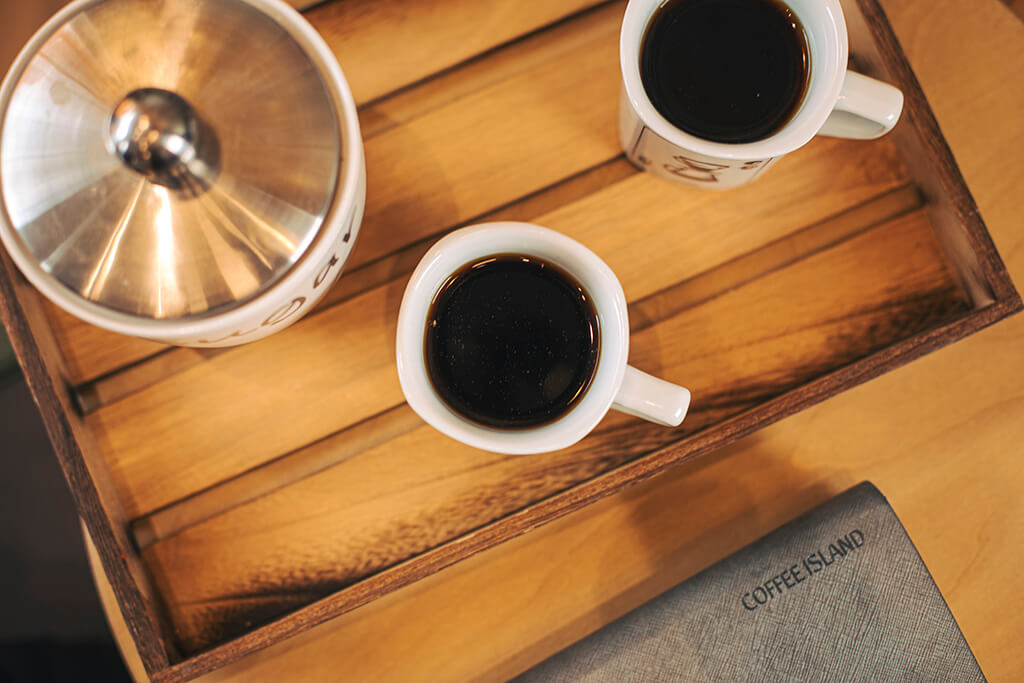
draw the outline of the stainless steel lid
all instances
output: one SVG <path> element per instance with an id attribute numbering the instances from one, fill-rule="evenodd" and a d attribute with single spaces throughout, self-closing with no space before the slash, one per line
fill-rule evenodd
<path id="1" fill-rule="evenodd" d="M 335 198 L 341 155 L 339 116 L 318 69 L 292 33 L 253 4 L 242 0 L 101 0 L 81 3 L 54 26 L 18 74 L 5 111 L 0 111 L 0 209 L 30 254 L 48 274 L 80 296 L 113 310 L 143 317 L 165 319 L 200 315 L 236 305 L 271 287 L 310 248 Z"/>

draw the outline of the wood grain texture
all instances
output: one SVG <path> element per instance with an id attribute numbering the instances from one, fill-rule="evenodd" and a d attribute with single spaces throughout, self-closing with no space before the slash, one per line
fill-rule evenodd
<path id="1" fill-rule="evenodd" d="M 399 0 L 345 0 L 325 3 L 311 9 L 306 16 L 331 47 L 344 71 L 357 102 L 366 102 L 472 58 L 499 45 L 536 30 L 542 26 L 561 20 L 598 3 L 593 0 L 569 0 L 552 4 L 543 0 L 501 0 L 485 3 L 474 0 L 448 0 L 410 3 Z"/>
<path id="2" fill-rule="evenodd" d="M 72 316 L 47 300 L 45 304 L 47 318 L 66 360 L 69 381 L 73 384 L 78 384 L 86 380 L 102 376 L 110 372 L 156 354 L 169 347 L 158 342 L 122 335 L 99 328 Z"/>
<path id="3" fill-rule="evenodd" d="M 947 255 L 976 306 L 981 307 L 995 300 L 1020 299 L 1007 275 L 1005 266 L 978 214 L 978 208 L 966 185 L 911 67 L 884 14 L 872 0 L 848 0 L 843 9 L 850 17 L 849 29 L 852 41 L 875 49 L 862 49 L 853 55 L 855 59 L 876 74 L 906 84 L 903 118 L 908 124 L 894 132 L 914 176 L 930 199 L 929 205 L 933 224 Z M 871 35 L 879 36 L 877 41 L 866 40 Z"/>
<path id="4" fill-rule="evenodd" d="M 942 260 L 928 220 L 919 211 L 874 228 L 826 250 L 740 284 L 633 335 L 631 362 L 674 381 L 685 382 L 696 396 L 685 426 L 675 432 L 619 415 L 610 416 L 592 435 L 573 448 L 542 456 L 510 457 L 482 452 L 454 442 L 425 426 L 343 458 L 342 463 L 179 533 L 143 552 L 168 604 L 184 650 L 195 651 L 224 640 L 568 488 L 794 388 L 966 311 L 969 307 Z M 355 439 L 341 439 L 333 448 L 341 448 Z M 785 310 L 772 302 L 787 299 Z M 668 302 L 660 310 L 675 310 Z"/>
<path id="5" fill-rule="evenodd" d="M 209 489 L 198 492 L 133 522 L 132 533 L 136 546 L 141 550 L 164 538 L 171 536 L 234 508 L 244 505 L 338 464 L 423 426 L 422 420 L 405 404 L 397 406 L 251 470 Z"/>
<path id="6" fill-rule="evenodd" d="M 199 349 L 176 348 L 168 349 L 101 377 L 76 387 L 76 397 L 83 412 L 89 413 L 144 389 L 169 376 L 184 371 L 226 351 L 221 349 Z M 636 173 L 632 166 L 620 158 L 596 166 L 479 217 L 479 221 L 502 220 L 519 220 L 544 216 L 563 206 L 572 204 Z M 317 312 L 388 282 L 397 276 L 410 273 L 436 237 L 428 236 L 348 272 L 317 307 Z M 857 156 L 851 159 L 852 173 L 874 174 L 874 179 L 883 184 L 904 177 L 894 148 L 883 149 L 870 167 L 861 167 L 864 158 Z M 859 189 L 849 196 L 853 201 L 864 194 Z M 631 225 L 635 218 L 627 217 L 622 224 Z M 825 154 L 833 153 L 833 147 L 822 149 Z M 823 157 L 818 157 L 814 165 L 822 163 Z M 726 226 L 708 228 L 724 231 Z M 644 183 L 649 190 L 653 187 L 650 183 Z M 838 204 L 845 204 L 845 196 Z"/>
<path id="7" fill-rule="evenodd" d="M 351 262 L 353 266 L 382 257 L 398 247 L 461 223 L 618 155 L 614 107 L 594 105 L 616 100 L 618 84 L 614 71 L 618 54 L 613 22 L 604 31 L 554 60 L 484 87 L 366 141 L 367 205 L 362 231 Z"/>
<path id="8" fill-rule="evenodd" d="M 150 681 L 146 668 L 134 644 L 109 580 L 103 569 L 102 560 L 86 526 L 82 522 L 82 532 L 88 563 L 93 575 L 101 605 L 115 639 L 119 651 L 133 681 L 139 682 Z"/>
<path id="9" fill-rule="evenodd" d="M 995 586 L 1009 594 L 1020 590 L 1018 531 L 1024 521 L 1024 473 L 1019 456 L 1022 426 L 1024 319 L 1018 317 L 758 433 L 754 436 L 416 583 L 360 609 L 203 678 L 204 682 L 323 677 L 343 664 L 353 679 L 421 680 L 426 670 L 434 681 L 503 680 L 861 479 L 871 479 L 886 493 L 923 556 L 990 680 L 1016 680 L 1024 676 L 1024 653 L 1014 645 L 1024 626 L 1024 614 L 991 597 Z M 1001 87 L 1012 74 L 1024 72 L 1024 31 L 1009 24 L 1013 17 L 991 0 L 974 5 L 966 21 L 959 0 L 920 3 L 888 0 L 886 4 L 1002 254 L 1016 278 L 1024 277 L 1024 245 L 1017 198 L 1008 189 L 1024 181 L 1024 130 L 1015 127 L 1006 138 L 990 135 L 1017 119 L 1024 93 Z M 966 39 L 970 49 L 953 53 L 944 46 Z"/>
<path id="10" fill-rule="evenodd" d="M 383 412 L 304 447 L 133 521 L 133 534 L 138 547 L 143 548 L 195 524 L 339 463 L 389 439 L 410 431 L 421 424 L 404 404 Z M 921 197 L 913 187 L 907 185 L 774 242 L 757 251 L 733 260 L 693 278 L 665 288 L 630 304 L 630 326 L 633 333 L 646 329 L 675 315 L 843 241 L 861 232 L 892 220 L 921 207 Z"/>
<path id="11" fill-rule="evenodd" d="M 956 295 L 959 290 L 948 277 L 940 279 L 947 283 L 934 290 L 939 293 L 934 297 L 924 294 L 920 296 L 911 295 L 909 290 L 902 290 L 907 297 L 903 303 L 919 307 L 909 313 L 902 308 L 887 307 L 881 304 L 882 313 L 874 312 L 869 309 L 859 312 L 852 318 L 866 325 L 861 331 L 871 331 L 873 334 L 853 334 L 858 339 L 864 338 L 864 344 L 872 344 L 885 339 L 889 340 L 876 352 L 851 365 L 846 365 L 824 375 L 817 374 L 828 370 L 825 366 L 809 364 L 805 367 L 795 367 L 797 373 L 807 371 L 810 381 L 801 385 L 798 389 L 770 398 L 771 382 L 775 380 L 784 381 L 790 367 L 784 364 L 780 365 L 780 370 L 771 373 L 771 361 L 775 358 L 775 354 L 768 353 L 763 357 L 757 355 L 757 349 L 761 343 L 772 343 L 774 338 L 766 339 L 755 335 L 756 343 L 742 344 L 742 335 L 735 335 L 732 329 L 728 329 L 729 337 L 736 336 L 741 340 L 738 345 L 732 348 L 732 356 L 727 358 L 727 353 L 723 351 L 722 359 L 728 362 L 728 370 L 736 370 L 740 379 L 725 391 L 711 397 L 710 408 L 695 414 L 709 420 L 708 426 L 685 441 L 683 447 L 669 446 L 656 450 L 643 458 L 631 460 L 602 474 L 600 469 L 596 470 L 597 478 L 586 483 L 572 488 L 513 513 L 496 524 L 488 524 L 458 536 L 447 544 L 434 551 L 431 551 L 374 574 L 369 578 L 359 582 L 340 592 L 334 593 L 323 599 L 301 608 L 287 617 L 276 620 L 266 626 L 252 631 L 240 639 L 214 648 L 161 671 L 158 677 L 162 680 L 171 680 L 201 672 L 252 651 L 288 635 L 292 635 L 343 611 L 374 600 L 379 600 L 369 612 L 363 610 L 363 614 L 369 614 L 370 621 L 374 621 L 373 615 L 380 613 L 374 610 L 379 605 L 383 605 L 382 609 L 387 609 L 387 598 L 379 602 L 380 596 L 398 587 L 422 579 L 437 570 L 465 557 L 538 526 L 563 514 L 568 510 L 577 509 L 594 501 L 599 497 L 629 484 L 665 471 L 670 466 L 706 453 L 725 442 L 746 433 L 756 428 L 835 393 L 840 388 L 848 387 L 857 382 L 891 369 L 892 365 L 917 355 L 969 332 L 986 323 L 997 319 L 1013 309 L 1018 302 L 1009 298 L 1001 301 L 994 306 L 967 316 L 954 316 L 951 320 L 948 315 L 953 315 L 963 300 Z M 667 339 L 658 336 L 658 331 L 664 325 L 670 325 L 675 321 L 688 319 L 688 316 L 695 315 L 711 306 L 716 306 L 731 300 L 733 293 L 744 291 L 744 286 L 752 295 L 757 294 L 748 288 L 753 284 L 784 276 L 788 273 L 796 272 L 798 265 L 803 266 L 827 255 L 841 252 L 844 247 L 857 244 L 862 240 L 878 239 L 879 230 L 860 231 L 854 228 L 848 232 L 837 227 L 841 222 L 841 215 L 863 206 L 866 200 L 877 195 L 891 195 L 907 185 L 905 172 L 901 171 L 876 188 L 876 195 L 868 194 L 865 198 L 846 197 L 845 211 L 840 210 L 839 213 L 824 211 L 809 223 L 791 224 L 779 234 L 766 239 L 757 245 L 765 249 L 750 248 L 739 250 L 718 263 L 716 268 L 710 270 L 701 270 L 688 276 L 679 274 L 682 270 L 674 272 L 677 279 L 666 283 L 648 282 L 642 278 L 651 277 L 643 272 L 630 274 L 631 282 L 641 283 L 634 285 L 636 289 L 629 292 L 631 300 L 638 304 L 644 302 L 650 304 L 651 316 L 656 320 L 644 322 L 643 329 L 638 330 L 636 338 L 644 338 L 643 344 L 659 348 L 663 343 L 667 349 L 671 347 L 674 355 L 665 357 L 661 355 L 660 350 L 648 351 L 650 355 L 641 360 L 645 363 L 663 363 L 668 374 L 674 370 L 680 373 L 687 368 L 680 368 L 675 365 L 676 359 L 687 360 L 688 349 L 675 348 L 671 346 L 680 342 L 676 336 Z M 523 666 L 559 638 L 572 631 L 574 620 L 571 609 L 558 613 L 558 618 L 553 622 L 549 621 L 530 632 L 517 632 L 522 646 L 511 655 L 503 654 L 500 650 L 484 647 L 480 655 L 470 652 L 455 658 L 448 656 L 448 660 L 455 659 L 455 662 L 438 662 L 436 656 L 426 655 L 421 662 L 437 662 L 436 670 L 442 673 L 435 678 L 458 678 L 452 671 L 476 671 L 471 676 L 503 676 Z M 554 220 L 564 220 L 566 226 L 572 226 L 575 219 L 581 221 L 593 211 L 602 207 L 609 208 L 614 217 L 614 206 L 607 206 L 613 200 L 622 201 L 628 187 L 628 194 L 638 193 L 642 195 L 644 191 L 641 181 L 634 176 L 626 176 L 594 193 L 593 199 L 589 196 L 577 199 L 566 207 L 545 210 L 541 217 Z M 639 572 L 650 568 L 644 566 L 644 559 L 650 556 L 644 555 L 637 564 L 630 564 L 632 558 L 622 558 L 618 557 L 624 548 L 647 547 L 664 548 L 658 545 L 659 539 L 645 538 L 638 544 L 624 543 L 621 537 L 616 540 L 616 546 L 611 556 L 620 561 L 614 572 L 603 572 L 612 575 L 612 579 L 626 580 L 615 583 L 601 584 L 607 591 L 618 590 L 611 599 L 623 595 L 623 585 L 637 585 L 635 579 L 633 584 L 628 584 L 629 571 Z M 435 612 L 423 612 L 421 619 L 416 620 L 416 628 L 422 629 L 421 640 L 430 641 L 432 637 L 437 638 L 432 631 L 445 631 L 448 626 L 456 627 L 460 624 L 477 624 L 490 623 L 488 617 L 466 617 L 461 621 L 457 618 L 450 624 L 440 624 L 432 617 L 437 614 L 450 614 L 457 617 L 455 609 L 476 609 L 477 604 L 470 605 L 464 600 L 450 600 L 446 603 L 453 607 L 439 606 Z M 279 596 L 273 593 L 274 582 L 271 578 L 267 584 L 271 589 L 270 593 L 256 594 L 246 601 L 239 596 L 232 596 L 229 600 L 236 600 L 236 610 L 226 619 L 221 618 L 221 625 L 233 623 L 243 625 L 246 617 L 266 618 L 275 608 L 274 601 L 279 600 Z M 819 235 L 817 231 L 805 231 L 812 225 L 838 231 L 838 243 L 822 238 L 817 244 L 806 247 L 811 255 L 794 261 L 783 258 L 784 250 L 778 245 L 798 245 L 800 240 L 788 240 L 794 236 L 794 230 L 807 235 Z M 631 433 L 624 429 L 621 435 L 621 441 L 608 450 L 612 456 L 621 456 L 632 445 L 638 447 L 640 453 L 646 449 L 656 449 L 660 443 L 657 438 L 665 433 L 645 427 L 646 431 Z M 365 458 L 361 455 L 357 455 L 351 458 L 343 459 L 340 465 L 323 470 L 312 476 L 305 476 L 296 483 L 286 487 L 274 489 L 274 492 L 237 509 L 241 510 L 274 499 L 290 490 L 307 486 L 336 470 L 341 470 L 359 463 Z M 827 338 L 830 329 L 843 342 L 849 341 L 848 337 L 843 336 L 837 321 L 829 319 L 822 325 L 814 326 L 809 330 L 800 329 L 779 331 L 779 336 L 785 337 L 787 333 L 796 335 L 794 344 L 799 347 L 802 343 L 813 349 L 815 345 L 807 343 L 824 330 Z M 811 495 L 791 494 L 789 487 L 778 490 L 769 487 L 769 500 L 779 504 L 774 507 L 767 503 L 763 507 L 768 518 L 782 510 L 788 509 L 779 500 L 788 504 L 791 500 L 805 502 L 816 495 L 824 495 L 821 490 L 815 489 Z M 381 136 L 396 134 L 403 126 L 412 125 L 421 118 L 440 115 L 443 109 L 430 102 L 430 98 L 424 98 L 427 105 L 401 124 L 393 127 L 383 126 Z M 212 370 L 225 375 L 224 371 L 240 367 L 227 360 L 233 353 L 223 357 L 200 362 L 185 372 L 174 377 L 186 376 L 193 372 L 200 373 L 200 369 Z M 231 517 L 234 512 L 230 511 L 224 514 L 210 517 L 208 521 L 184 531 L 152 546 L 148 552 L 155 553 L 164 545 L 179 542 L 191 532 L 208 524 L 215 524 L 220 520 Z M 626 519 L 643 524 L 642 520 L 660 515 L 665 505 L 671 504 L 678 506 L 679 497 L 680 491 L 673 491 L 664 500 L 660 508 L 656 502 L 648 515 L 635 512 L 631 518 L 628 514 Z M 721 494 L 726 488 L 724 482 L 710 488 L 707 496 L 693 495 L 707 507 L 714 507 L 714 501 L 731 500 Z M 492 639 L 489 634 L 488 643 L 507 643 L 509 630 L 515 631 L 518 627 L 513 619 L 507 619 L 508 609 L 505 610 L 507 626 L 493 625 L 497 636 Z M 768 363 L 767 381 L 758 387 L 748 381 L 749 377 L 742 374 L 747 370 L 751 370 L 761 367 L 760 363 Z M 921 269 L 921 274 L 926 280 L 929 267 L 938 267 L 941 272 L 943 260 L 932 248 L 930 257 L 926 248 L 918 254 L 929 263 Z M 341 303 L 339 309 L 376 295 L 393 285 L 381 284 Z M 370 561 L 366 563 L 369 571 L 373 571 L 374 566 L 386 567 L 393 559 L 402 557 L 401 552 L 393 553 L 391 558 L 384 556 L 379 558 L 373 553 L 369 553 Z M 866 276 L 870 274 L 874 283 L 880 286 L 877 279 L 886 275 L 886 270 L 872 270 L 875 264 L 855 262 L 859 271 Z M 571 481 L 571 477 L 560 470 L 554 476 L 548 475 L 541 476 L 539 486 L 548 486 L 555 485 L 560 481 Z M 416 552 L 416 535 L 411 534 L 411 539 L 407 539 L 400 535 L 397 541 L 390 546 L 406 552 L 412 546 L 412 552 Z M 682 327 L 683 332 L 689 332 L 709 324 L 714 332 L 714 323 L 718 318 L 701 319 L 698 315 L 693 324 L 697 327 Z M 895 222 L 902 225 L 917 224 L 923 226 L 920 213 L 911 213 Z M 821 310 L 805 302 L 795 307 L 796 315 L 806 314 L 812 315 Z M 761 478 L 745 479 L 740 476 L 739 480 L 754 482 L 750 485 L 764 485 L 765 474 L 770 474 L 771 470 L 759 470 L 753 468 Z M 760 518 L 756 516 L 754 520 L 747 519 L 745 524 L 738 522 L 739 526 L 732 527 L 734 536 L 740 530 L 756 527 Z M 891 344 L 892 339 L 898 339 L 900 334 L 911 334 L 919 322 L 926 326 L 924 332 Z M 312 672 L 311 666 L 316 662 L 298 663 L 293 660 L 290 673 L 301 671 Z M 751 396 L 757 407 L 726 418 L 730 411 L 742 410 Z M 494 500 L 488 504 L 499 510 L 504 503 L 501 493 L 490 496 Z M 627 248 L 627 254 L 619 264 L 614 264 L 616 268 L 623 267 L 628 271 L 634 256 L 629 256 Z M 785 354 L 792 351 L 789 345 L 785 345 L 776 351 L 791 363 L 795 356 Z M 699 524 L 689 524 L 697 533 L 701 533 L 707 528 L 704 523 L 705 518 L 702 513 Z M 146 389 L 132 396 L 132 401 L 154 390 L 165 382 L 161 381 L 151 389 Z M 482 603 L 493 607 L 508 606 L 508 601 L 487 602 L 485 590 L 485 597 Z M 624 238 L 616 235 L 608 238 L 609 249 L 621 243 L 615 241 Z M 253 375 L 258 372 L 266 372 L 264 365 L 258 368 L 254 363 L 247 372 Z M 313 586 L 313 593 L 308 592 L 303 596 L 304 601 L 312 598 L 318 585 L 314 580 L 308 585 Z M 304 573 L 312 570 L 303 568 L 300 561 L 297 575 L 301 578 L 311 578 Z M 564 593 L 568 596 L 578 595 L 573 586 L 565 586 Z M 719 543 L 713 547 L 720 549 L 722 545 L 722 533 L 718 533 L 712 543 Z M 249 470 L 256 474 L 259 470 L 252 470 L 254 463 L 244 463 L 241 472 Z M 189 606 L 197 610 L 203 607 L 216 610 L 218 606 L 211 604 Z M 229 383 L 244 379 L 244 374 L 234 377 L 222 377 Z M 921 283 L 912 277 L 908 280 L 908 286 L 912 289 Z M 302 528 L 305 518 L 292 518 L 297 528 Z M 362 663 L 353 662 L 346 672 L 355 672 Z M 554 546 L 556 553 L 550 547 L 546 552 L 550 558 L 557 555 L 558 546 Z M 220 406 L 210 405 L 212 410 L 223 410 L 223 405 L 230 405 L 230 402 L 222 402 Z M 665 201 L 668 193 L 656 195 L 654 201 Z M 254 417 L 240 414 L 235 418 L 241 422 Z M 408 630 L 396 625 L 395 633 L 408 634 Z M 691 280 L 695 283 L 690 287 L 678 288 L 680 281 L 686 284 Z M 414 438 L 419 430 L 406 433 L 402 438 Z M 427 524 L 426 531 L 420 535 L 434 533 L 433 525 Z M 766 215 L 769 231 L 774 230 L 770 215 Z M 440 524 L 442 532 L 451 532 L 453 527 Z M 309 639 L 305 639 L 296 646 L 300 652 L 305 643 L 310 643 Z M 715 214 L 711 208 L 704 214 L 705 220 Z M 668 539 L 663 542 L 670 545 L 673 541 L 671 534 L 664 534 Z M 303 601 L 286 604 L 284 609 L 290 609 Z M 754 255 L 763 250 L 768 255 L 763 259 Z M 274 356 L 283 357 L 287 355 L 287 351 L 283 349 Z M 332 308 L 316 317 L 331 316 Z M 724 340 L 725 336 L 722 331 L 717 331 L 718 340 Z M 241 463 L 235 462 L 225 469 L 230 471 Z M 756 501 L 767 500 L 751 494 L 750 499 Z M 567 466 L 570 476 L 575 462 L 570 462 Z M 530 192 L 535 192 L 553 184 L 547 183 Z M 665 223 L 666 227 L 678 229 L 678 224 Z M 783 484 L 800 479 L 791 477 L 783 480 Z M 387 462 L 386 458 L 374 458 L 370 461 Z M 449 518 L 440 513 L 438 520 L 442 522 Z M 727 309 L 733 314 L 740 312 L 741 307 L 734 309 Z M 877 259 L 879 265 L 889 263 L 883 258 Z M 728 515 L 728 508 L 723 508 L 722 519 Z M 726 244 L 722 253 L 729 253 L 730 245 Z M 183 580 L 181 575 L 175 574 L 172 580 Z M 535 636 L 543 640 L 542 646 L 533 647 L 539 642 Z M 582 556 L 588 559 L 593 557 L 580 550 Z M 657 561 L 659 550 L 655 550 L 652 556 Z M 282 396 L 286 392 L 287 384 L 282 384 Z M 710 532 L 714 536 L 720 528 L 712 528 Z M 451 648 L 442 648 L 437 651 L 452 652 Z M 731 282 L 735 282 L 737 286 L 733 289 L 727 285 Z M 643 218 L 635 213 L 629 217 L 636 219 Z M 414 489 L 412 494 L 428 495 Z M 906 237 L 906 233 L 899 231 L 893 233 Z M 603 432 L 594 438 L 603 438 L 607 435 Z M 585 206 L 590 200 L 594 202 L 589 209 Z M 776 172 L 782 173 L 784 168 L 781 164 Z M 748 363 L 745 355 L 753 351 Z M 712 223 L 702 223 L 698 221 L 697 225 L 715 225 Z M 486 511 L 489 506 L 483 505 L 478 508 Z M 334 577 L 326 575 L 325 580 L 329 582 Z M 430 233 L 426 233 L 420 240 L 429 238 Z M 120 481 L 117 486 L 123 487 L 126 481 Z M 344 623 L 353 624 L 351 620 L 342 619 Z M 186 426 L 189 420 L 185 419 L 180 424 Z M 618 567 L 624 567 L 624 574 L 619 572 Z M 472 200 L 472 194 L 468 192 L 465 196 Z M 606 225 L 618 226 L 622 223 L 610 223 Z M 680 518 L 673 518 L 676 524 L 680 523 Z M 737 212 L 742 208 L 742 204 L 737 204 Z M 630 594 L 631 598 L 636 598 L 637 592 Z M 563 604 L 554 599 L 551 604 Z M 633 267 L 636 272 L 646 269 Z M 606 530 L 597 527 L 602 535 Z M 416 670 L 404 669 L 408 674 Z M 711 292 L 710 298 L 702 292 Z M 557 480 L 558 476 L 566 477 L 564 480 Z M 190 395 L 186 393 L 181 393 L 182 398 Z M 631 423 L 621 418 L 627 426 Z M 200 448 L 194 456 L 204 451 Z M 386 295 L 383 303 L 389 303 Z M 256 419 L 260 419 L 263 415 L 255 415 Z M 521 500 L 527 500 L 530 496 L 524 496 Z M 570 545 L 561 547 L 580 548 Z M 680 209 L 684 207 L 684 203 L 679 203 Z M 554 580 L 552 585 L 558 585 L 558 581 Z M 152 432 L 158 436 L 163 436 L 158 432 Z M 642 576 L 638 572 L 631 576 Z M 691 513 L 695 514 L 697 510 L 691 509 Z M 267 655 L 273 661 L 274 655 Z M 380 640 L 387 641 L 386 635 Z M 699 216 L 701 211 L 693 211 Z M 763 304 L 761 308 L 767 308 L 767 304 Z M 318 323 L 310 325 L 314 327 L 322 323 Z M 487 518 L 485 513 L 480 519 Z M 869 178 L 869 184 L 875 181 Z M 668 220 L 667 214 L 662 220 Z M 952 308 L 943 308 L 946 304 Z M 244 380 L 239 386 L 245 386 Z M 299 428 L 308 428 L 308 424 Z M 811 154 L 811 147 L 806 153 Z M 573 172 L 578 174 L 583 169 Z M 708 461 L 710 466 L 715 461 Z M 198 620 L 194 623 L 199 624 L 202 620 Z M 532 581 L 529 585 L 536 587 Z M 97 424 L 91 421 L 90 426 Z M 478 639 L 480 631 L 476 631 Z M 473 650 L 472 646 L 465 649 Z M 436 215 L 442 215 L 439 210 Z M 635 347 L 638 352 L 641 347 Z M 642 441 L 648 438 L 652 441 Z M 381 624 L 379 620 L 373 623 Z M 471 637 L 467 642 L 473 642 Z M 568 232 L 572 228 L 565 228 Z M 713 414 L 716 410 L 721 412 Z M 613 546 L 600 546 L 610 548 Z M 750 211 L 750 205 L 746 210 Z M 429 581 L 425 585 L 431 585 Z M 521 605 L 521 601 L 515 603 Z"/>
<path id="12" fill-rule="evenodd" d="M 217 349 L 202 350 L 180 348 L 169 349 L 91 382 L 79 386 L 76 391 L 79 402 L 86 414 L 135 393 L 172 374 L 184 371 L 226 351 Z M 554 213 L 557 208 L 574 203 L 636 173 L 632 166 L 620 159 L 596 166 L 479 217 L 481 221 L 535 218 Z M 388 282 L 397 276 L 409 273 L 436 237 L 431 235 L 348 272 L 317 307 L 319 311 Z M 862 150 L 851 159 L 845 178 L 853 179 L 858 174 L 870 178 L 869 182 L 879 182 L 879 188 L 905 177 L 894 149 L 888 146 L 866 162 Z M 846 142 L 841 153 L 830 146 L 822 147 L 812 162 L 815 168 L 828 163 L 827 156 L 833 153 L 844 154 L 846 147 L 853 151 L 857 148 Z M 657 184 L 643 182 L 649 200 L 658 190 Z M 862 187 L 849 193 L 849 199 L 855 201 L 867 195 Z M 622 218 L 624 226 L 632 226 L 636 221 L 635 215 Z M 664 212 L 662 220 L 675 220 L 671 212 Z M 848 195 L 843 194 L 836 205 L 844 205 Z M 791 211 L 780 216 L 783 220 L 794 218 Z M 632 201 L 624 206 L 628 211 L 638 204 Z M 711 227 L 707 228 L 725 232 L 726 226 Z M 658 223 L 669 229 L 679 229 L 674 226 Z M 631 192 L 634 186 L 628 186 L 622 191 Z M 620 219 L 617 213 L 607 221 Z"/>
<path id="13" fill-rule="evenodd" d="M 394 324 L 405 283 L 404 276 L 313 316 L 266 340 L 222 353 L 88 416 L 132 516 L 147 513 L 402 402 L 393 362 Z M 708 193 L 669 186 L 646 174 L 638 174 L 536 219 L 587 244 L 616 271 L 630 300 L 643 297 L 754 250 L 793 231 L 907 182 L 894 149 L 885 140 L 868 144 L 821 139 L 780 163 L 772 176 L 731 194 L 729 203 L 716 202 Z M 224 406 L 241 405 L 238 397 L 245 397 L 244 412 L 224 421 Z M 838 153 L 845 161 L 837 174 L 833 160 Z M 686 230 L 679 224 L 685 214 Z"/>

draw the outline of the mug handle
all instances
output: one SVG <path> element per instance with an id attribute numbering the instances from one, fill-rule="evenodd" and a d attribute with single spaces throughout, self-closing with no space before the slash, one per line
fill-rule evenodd
<path id="1" fill-rule="evenodd" d="M 855 72 L 847 70 L 839 98 L 832 112 L 819 132 L 820 135 L 856 139 L 875 139 L 889 132 L 897 123 L 903 107 L 903 93 L 893 86 Z"/>
<path id="2" fill-rule="evenodd" d="M 686 415 L 690 402 L 690 392 L 685 388 L 654 377 L 631 366 L 627 366 L 622 384 L 614 400 L 612 407 L 616 410 L 662 425 L 672 427 L 678 426 Z"/>

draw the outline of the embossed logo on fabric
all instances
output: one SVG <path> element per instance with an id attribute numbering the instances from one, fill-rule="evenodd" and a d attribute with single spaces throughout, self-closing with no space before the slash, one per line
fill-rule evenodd
<path id="1" fill-rule="evenodd" d="M 865 535 L 860 529 L 854 529 L 847 534 L 830 543 L 823 549 L 818 550 L 774 575 L 761 584 L 741 596 L 741 603 L 746 610 L 753 611 L 788 592 L 792 590 L 802 583 L 858 550 L 865 544 Z"/>

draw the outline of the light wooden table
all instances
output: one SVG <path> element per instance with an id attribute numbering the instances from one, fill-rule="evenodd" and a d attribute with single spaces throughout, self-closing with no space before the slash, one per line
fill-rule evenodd
<path id="1" fill-rule="evenodd" d="M 727 449 L 626 491 L 200 679 L 204 681 L 500 680 L 528 667 L 837 492 L 868 478 L 887 495 L 915 542 L 990 680 L 1024 680 L 1024 650 L 1018 644 L 1024 629 L 1024 542 L 1024 316 L 1019 316 L 769 428 Z M 1024 25 L 998 0 L 884 0 L 884 5 L 947 137 L 996 243 L 1018 285 L 1024 282 L 1024 118 Z M 101 573 L 96 580 L 131 668 L 142 671 Z"/>

